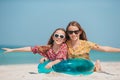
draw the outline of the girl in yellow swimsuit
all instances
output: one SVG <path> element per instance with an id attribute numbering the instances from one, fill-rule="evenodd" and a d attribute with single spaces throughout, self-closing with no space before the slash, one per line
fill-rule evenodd
<path id="1" fill-rule="evenodd" d="M 88 41 L 86 35 L 85 31 L 84 31 L 78 22 L 74 21 L 73 21 L 69 23 L 66 29 L 67 35 L 67 43 L 66 41 L 68 48 L 68 58 L 82 58 L 90 60 L 89 53 L 91 49 L 99 51 L 108 52 L 120 52 L 120 48 L 115 48 L 107 46 L 102 46 L 92 42 Z M 94 70 L 96 71 L 100 71 L 101 69 L 100 62 L 98 59 L 95 64 L 95 68 Z"/>

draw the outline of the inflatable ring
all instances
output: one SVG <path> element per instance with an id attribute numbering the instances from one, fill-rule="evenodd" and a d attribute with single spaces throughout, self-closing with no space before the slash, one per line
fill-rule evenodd
<path id="1" fill-rule="evenodd" d="M 38 72 L 41 73 L 48 73 L 54 70 L 52 69 L 47 69 L 45 68 L 46 64 L 47 64 L 51 61 L 45 61 L 44 63 L 40 63 L 38 66 Z"/>
<path id="2" fill-rule="evenodd" d="M 41 73 L 41 72 L 44 73 L 48 73 L 52 71 L 58 72 L 62 73 L 75 75 L 79 74 L 88 75 L 86 74 L 91 74 L 92 73 L 94 68 L 94 64 L 89 60 L 83 59 L 67 59 L 69 60 L 64 60 L 57 64 L 52 67 L 52 69 L 45 69 L 45 65 L 49 62 L 51 61 L 44 62 L 43 64 L 39 64 L 38 67 L 38 72 Z"/>

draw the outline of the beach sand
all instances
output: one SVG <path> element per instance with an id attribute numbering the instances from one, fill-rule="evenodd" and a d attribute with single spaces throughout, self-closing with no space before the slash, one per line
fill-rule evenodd
<path id="1" fill-rule="evenodd" d="M 41 74 L 37 72 L 37 68 L 38 64 L 25 64 L 9 65 L 0 65 L 0 80 L 120 80 L 120 62 L 102 62 L 101 64 L 103 72 L 95 72 L 91 74 L 86 76 L 80 75 L 77 76 L 64 74 L 60 73 L 52 72 L 48 74 L 43 74 L 43 73 Z"/>

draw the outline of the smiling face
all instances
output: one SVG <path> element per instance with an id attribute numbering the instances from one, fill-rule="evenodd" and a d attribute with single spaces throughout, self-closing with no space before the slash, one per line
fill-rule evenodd
<path id="1" fill-rule="evenodd" d="M 54 41 L 55 44 L 63 44 L 61 43 L 65 42 L 66 38 L 65 40 L 65 32 L 61 30 L 57 30 L 53 35 L 52 37 Z"/>
<path id="2" fill-rule="evenodd" d="M 83 40 L 87 40 L 86 33 L 85 32 L 79 23 L 75 21 L 71 21 L 67 26 L 66 28 L 67 36 L 66 35 L 67 40 L 79 40 L 77 39 Z"/>
<path id="3" fill-rule="evenodd" d="M 79 39 L 79 34 L 80 36 L 81 32 L 77 26 L 70 26 L 69 25 L 68 30 L 67 32 L 70 38 L 70 39 L 74 41 Z"/>

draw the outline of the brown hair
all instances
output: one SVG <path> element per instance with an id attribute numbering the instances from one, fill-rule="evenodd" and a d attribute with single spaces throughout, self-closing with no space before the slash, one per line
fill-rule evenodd
<path id="1" fill-rule="evenodd" d="M 67 26 L 66 31 L 67 34 L 68 29 L 70 26 L 74 26 L 78 27 L 79 30 L 82 31 L 81 36 L 80 34 L 79 39 L 83 40 L 87 40 L 87 37 L 85 31 L 84 31 L 79 23 L 75 21 L 71 21 Z M 71 39 L 70 38 L 68 34 L 66 36 L 67 40 Z"/>
<path id="2" fill-rule="evenodd" d="M 49 40 L 47 45 L 53 46 L 53 42 L 54 42 L 53 38 L 52 38 L 55 32 L 59 30 L 63 30 L 61 31 L 65 32 L 65 39 L 66 37 L 66 32 L 64 28 L 57 28 L 52 34 Z"/>

